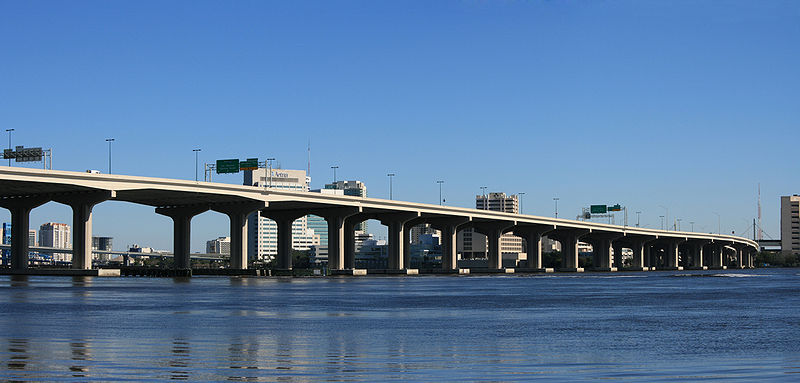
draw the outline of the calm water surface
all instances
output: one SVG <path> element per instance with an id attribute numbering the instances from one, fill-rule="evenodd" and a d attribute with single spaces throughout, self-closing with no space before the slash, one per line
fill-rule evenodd
<path id="1" fill-rule="evenodd" d="M 800 381 L 800 269 L 509 276 L 444 276 L 279 279 L 257 278 L 199 277 L 188 279 L 129 278 L 0 277 L 0 380 L 93 381 L 121 380 L 264 381 L 467 381 L 592 380 L 599 379 L 653 381 L 697 380 L 742 381 L 765 380 Z"/>

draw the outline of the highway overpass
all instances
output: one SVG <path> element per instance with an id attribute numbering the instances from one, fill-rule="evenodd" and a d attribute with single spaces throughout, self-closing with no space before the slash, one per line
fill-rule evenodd
<path id="1" fill-rule="evenodd" d="M 597 270 L 614 271 L 622 266 L 611 257 L 625 248 L 633 250 L 633 268 L 638 270 L 696 268 L 724 268 L 729 258 L 737 259 L 730 266 L 751 267 L 753 255 L 758 249 L 757 242 L 737 236 L 649 229 L 509 213 L 399 201 L 206 182 L 132 176 L 6 167 L 0 167 L 0 207 L 10 210 L 12 218 L 11 268 L 22 269 L 27 268 L 29 214 L 32 209 L 51 201 L 69 205 L 73 212 L 73 268 L 91 268 L 92 209 L 97 204 L 111 200 L 153 206 L 156 213 L 170 217 L 173 221 L 174 263 L 177 268 L 190 268 L 190 230 L 192 217 L 211 209 L 229 216 L 231 237 L 231 268 L 242 269 L 248 268 L 247 239 L 247 216 L 254 213 L 275 220 L 278 230 L 277 268 L 291 270 L 291 222 L 305 215 L 312 214 L 325 218 L 328 224 L 329 269 L 349 270 L 354 268 L 354 227 L 365 219 L 377 219 L 388 227 L 389 269 L 407 271 L 410 260 L 408 249 L 410 228 L 426 222 L 442 232 L 442 267 L 447 270 L 457 270 L 456 237 L 460 230 L 471 228 L 488 237 L 488 265 L 490 269 L 501 269 L 500 236 L 512 231 L 528 243 L 528 270 L 542 270 L 541 241 L 543 236 L 559 241 L 562 248 L 561 271 L 582 271 L 578 263 L 578 242 L 589 242 L 594 250 Z M 679 254 L 683 254 L 684 264 L 679 264 Z"/>

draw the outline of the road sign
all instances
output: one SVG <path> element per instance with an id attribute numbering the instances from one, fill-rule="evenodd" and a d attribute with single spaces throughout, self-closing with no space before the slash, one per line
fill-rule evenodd
<path id="1" fill-rule="evenodd" d="M 608 211 L 621 211 L 622 209 L 620 205 L 618 204 L 612 206 L 608 206 Z"/>
<path id="2" fill-rule="evenodd" d="M 223 160 L 216 160 L 216 170 L 217 174 L 230 173 L 238 173 L 240 169 L 240 161 L 237 159 L 227 159 Z"/>
<path id="3" fill-rule="evenodd" d="M 240 170 L 257 170 L 258 168 L 258 159 L 256 158 L 248 158 L 248 159 L 244 161 L 240 161 L 239 166 Z"/>
<path id="4" fill-rule="evenodd" d="M 31 148 L 25 148 L 22 146 L 16 146 L 15 150 L 8 149 L 4 149 L 3 154 L 3 159 L 13 159 L 17 162 L 35 162 L 42 161 L 44 155 L 44 151 L 41 147 Z"/>
<path id="5" fill-rule="evenodd" d="M 590 213 L 593 214 L 603 214 L 607 213 L 608 209 L 607 210 L 607 205 L 591 205 L 590 208 Z"/>

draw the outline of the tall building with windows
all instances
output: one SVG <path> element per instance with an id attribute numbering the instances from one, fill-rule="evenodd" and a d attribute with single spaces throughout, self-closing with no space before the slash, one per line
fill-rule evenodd
<path id="1" fill-rule="evenodd" d="M 482 258 L 487 257 L 488 243 L 486 236 L 477 232 L 472 229 L 467 229 L 460 231 L 457 237 L 457 248 L 463 259 Z M 519 214 L 519 203 L 517 195 L 507 195 L 504 193 L 490 193 L 487 195 L 476 195 L 476 209 L 487 210 Z M 513 232 L 504 234 L 500 239 L 500 251 L 504 258 L 512 258 L 519 259 L 522 250 L 522 238 L 515 236 Z"/>
<path id="2" fill-rule="evenodd" d="M 211 254 L 230 254 L 230 237 L 219 237 L 215 239 L 206 242 L 206 253 Z"/>
<path id="3" fill-rule="evenodd" d="M 37 238 L 37 234 L 36 230 L 31 229 L 28 234 L 29 246 L 32 247 L 38 246 Z"/>
<path id="4" fill-rule="evenodd" d="M 309 192 L 310 177 L 307 178 L 305 170 L 268 169 L 260 168 L 256 170 L 248 170 L 244 172 L 244 185 L 265 188 L 269 188 L 303 192 Z M 248 253 L 257 260 L 262 261 L 273 260 L 277 254 L 277 226 L 275 222 L 255 213 L 248 216 Z M 303 216 L 292 223 L 292 248 L 296 250 L 309 250 L 312 246 L 319 245 L 319 235 L 315 234 L 314 230 L 307 228 L 308 216 Z"/>
<path id="5" fill-rule="evenodd" d="M 781 234 L 781 248 L 782 252 L 796 254 L 800 254 L 800 195 L 794 195 L 790 196 L 781 196 L 781 213 L 780 218 Z"/>
<path id="6" fill-rule="evenodd" d="M 350 181 L 339 181 L 325 185 L 325 189 L 332 190 L 342 190 L 344 195 L 360 197 L 367 197 L 367 189 L 364 183 L 356 180 Z M 355 227 L 356 232 L 357 231 L 367 232 L 368 226 L 366 220 Z"/>
<path id="7" fill-rule="evenodd" d="M 71 248 L 71 229 L 70 225 L 60 223 L 50 222 L 41 225 L 39 231 L 39 243 L 41 247 L 49 247 L 63 249 L 67 249 Z M 71 261 L 72 257 L 71 253 L 53 253 L 53 259 L 57 261 Z"/>
<path id="8" fill-rule="evenodd" d="M 11 223 L 2 223 L 2 231 L 0 234 L 2 234 L 2 238 L 0 238 L 2 240 L 2 244 L 11 245 L 11 237 L 12 233 L 11 228 Z M 1 253 L 5 263 L 10 255 L 10 250 L 5 249 L 0 252 Z"/>

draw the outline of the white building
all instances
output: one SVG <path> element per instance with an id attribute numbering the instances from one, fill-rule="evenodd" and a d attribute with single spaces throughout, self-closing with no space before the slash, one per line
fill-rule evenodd
<path id="1" fill-rule="evenodd" d="M 305 170 L 266 169 L 260 168 L 256 170 L 249 170 L 244 172 L 244 185 L 266 188 L 282 189 L 296 191 L 309 191 L 310 177 L 307 178 Z M 277 255 L 277 226 L 274 221 L 261 217 L 256 212 L 248 217 L 248 254 L 260 261 L 268 261 L 274 259 Z M 311 246 L 319 245 L 319 235 L 315 233 L 313 229 L 308 229 L 307 215 L 294 221 L 292 228 L 292 248 L 296 250 L 310 250 Z"/>
<path id="2" fill-rule="evenodd" d="M 218 238 L 210 240 L 206 242 L 206 253 L 211 254 L 230 254 L 230 237 L 218 237 Z"/>
<path id="3" fill-rule="evenodd" d="M 67 249 L 71 248 L 71 230 L 70 225 L 61 223 L 49 222 L 40 226 L 39 233 L 39 244 L 43 247 L 49 247 L 63 249 Z M 52 258 L 56 261 L 71 261 L 72 257 L 71 253 L 54 253 Z"/>
<path id="4" fill-rule="evenodd" d="M 326 190 L 341 190 L 344 195 L 367 198 L 367 188 L 363 182 L 356 180 L 352 180 L 350 181 L 337 181 L 333 183 L 324 185 Z M 368 228 L 367 221 L 364 221 L 355 226 L 355 231 L 367 232 Z"/>

